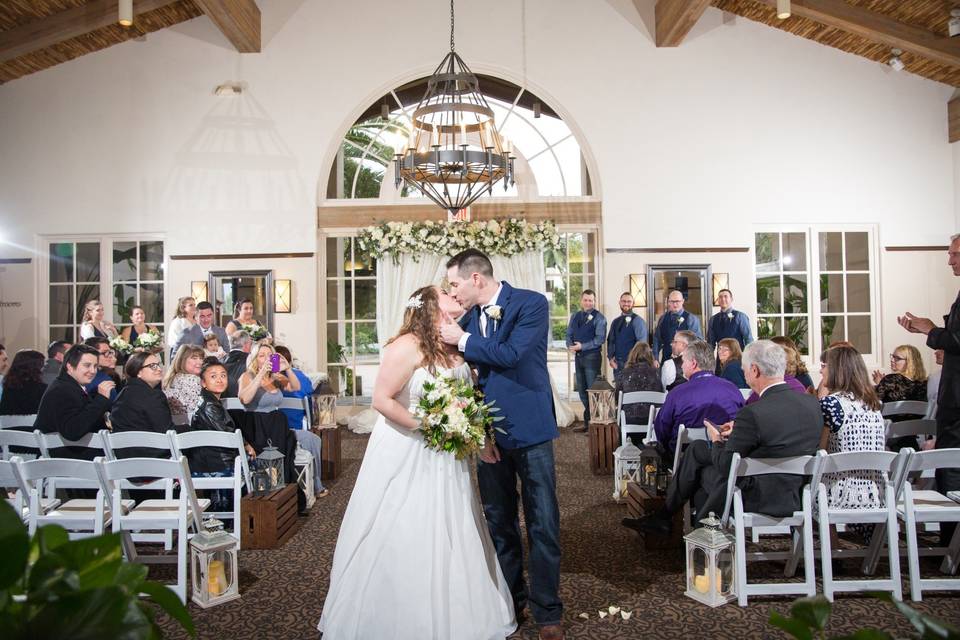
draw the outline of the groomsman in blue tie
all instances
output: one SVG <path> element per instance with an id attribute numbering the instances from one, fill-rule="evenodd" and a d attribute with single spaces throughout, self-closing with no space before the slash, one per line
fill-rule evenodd
<path id="1" fill-rule="evenodd" d="M 596 308 L 596 295 L 593 290 L 585 289 L 580 298 L 581 310 L 571 316 L 566 335 L 566 344 L 569 350 L 575 354 L 575 379 L 580 398 L 584 407 L 583 425 L 573 431 L 586 432 L 589 422 L 589 407 L 587 391 L 601 372 L 601 351 L 606 335 L 607 322 L 605 318 Z"/>
<path id="2" fill-rule="evenodd" d="M 634 300 L 630 292 L 624 292 L 619 300 L 621 315 L 612 321 L 607 339 L 607 354 L 610 365 L 614 372 L 615 380 L 619 380 L 629 354 L 636 343 L 648 341 L 647 325 L 643 319 L 633 312 Z"/>
<path id="3" fill-rule="evenodd" d="M 677 289 L 671 289 L 666 300 L 667 311 L 659 318 L 653 334 L 653 347 L 654 357 L 658 359 L 661 364 L 672 357 L 672 343 L 675 333 L 679 330 L 689 330 L 702 339 L 703 335 L 698 317 L 684 310 L 685 299 L 683 293 Z"/>
<path id="4" fill-rule="evenodd" d="M 717 343 L 722 339 L 729 338 L 737 340 L 742 350 L 753 341 L 749 318 L 746 314 L 733 308 L 732 303 L 733 298 L 732 293 L 729 289 L 721 289 L 717 297 L 721 310 L 711 317 L 708 327 L 708 343 L 716 350 Z"/>

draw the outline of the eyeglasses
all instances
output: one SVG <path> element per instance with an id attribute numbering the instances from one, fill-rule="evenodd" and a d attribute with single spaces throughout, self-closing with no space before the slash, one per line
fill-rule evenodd
<path id="1" fill-rule="evenodd" d="M 907 358 L 898 356 L 894 354 L 890 354 L 889 357 L 892 361 L 898 362 L 907 360 Z"/>
<path id="2" fill-rule="evenodd" d="M 143 368 L 148 368 L 154 370 L 154 371 L 158 371 L 162 370 L 162 365 L 159 363 L 154 362 L 156 363 L 145 364 Z"/>
<path id="3" fill-rule="evenodd" d="M 108 349 L 108 350 L 99 352 L 100 355 L 106 357 L 112 357 L 116 355 L 116 351 L 112 349 Z"/>

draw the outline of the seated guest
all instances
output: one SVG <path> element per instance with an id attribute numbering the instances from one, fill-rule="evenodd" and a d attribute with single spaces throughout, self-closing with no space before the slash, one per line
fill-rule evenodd
<path id="1" fill-rule="evenodd" d="M 42 398 L 37 413 L 35 428 L 45 433 L 59 433 L 67 440 L 77 440 L 89 433 L 95 433 L 105 428 L 104 415 L 110 408 L 109 398 L 115 386 L 114 381 L 107 379 L 99 384 L 94 394 L 88 394 L 84 388 L 97 374 L 98 351 L 92 347 L 81 344 L 72 346 L 66 353 L 62 372 L 48 388 Z M 87 459 L 91 460 L 103 452 L 83 447 L 69 447 L 52 451 L 54 456 Z"/>
<path id="2" fill-rule="evenodd" d="M 84 309 L 80 331 L 80 337 L 85 340 L 89 338 L 97 337 L 109 339 L 119 336 L 119 334 L 114 324 L 104 318 L 104 308 L 102 302 L 95 299 L 89 301 L 84 305 Z"/>
<path id="3" fill-rule="evenodd" d="M 702 428 L 706 419 L 718 425 L 731 421 L 744 403 L 742 395 L 734 384 L 716 376 L 714 372 L 715 362 L 712 348 L 705 341 L 697 340 L 687 345 L 682 355 L 682 370 L 687 382 L 668 393 L 664 404 L 655 420 L 655 429 L 658 441 L 663 447 L 661 452 L 667 462 L 672 463 L 679 428 L 681 424 L 689 428 Z"/>
<path id="4" fill-rule="evenodd" d="M 163 380 L 163 390 L 175 421 L 186 420 L 185 424 L 189 424 L 192 416 L 200 403 L 201 383 L 199 376 L 204 358 L 204 353 L 201 347 L 190 345 L 181 345 L 178 350 Z"/>
<path id="5" fill-rule="evenodd" d="M 891 373 L 885 375 L 880 371 L 873 371 L 876 394 L 880 403 L 911 400 L 927 402 L 927 377 L 920 353 L 913 345 L 899 345 L 890 355 Z M 893 439 L 887 443 L 889 449 L 896 451 L 906 447 L 917 449 L 918 445 L 917 438 L 912 436 Z M 923 418 L 924 414 L 903 414 L 889 417 L 894 422 Z"/>
<path id="6" fill-rule="evenodd" d="M 211 333 L 204 336 L 203 348 L 207 358 L 212 357 L 219 360 L 226 357 L 226 353 L 222 348 L 218 338 L 216 334 Z"/>
<path id="7" fill-rule="evenodd" d="M 652 350 L 646 342 L 637 342 L 630 351 L 620 376 L 617 381 L 615 391 L 615 398 L 621 393 L 645 391 L 662 392 L 663 388 L 657 368 L 655 367 Z M 649 419 L 649 410 L 651 405 L 647 403 L 628 404 L 623 407 L 627 422 L 631 424 L 647 424 Z"/>
<path id="8" fill-rule="evenodd" d="M 93 337 L 85 340 L 84 344 L 98 350 L 98 370 L 96 376 L 85 388 L 88 394 L 94 394 L 100 383 L 106 380 L 112 381 L 115 385 L 110 397 L 111 404 L 115 401 L 118 393 L 123 384 L 122 380 L 116 372 L 117 358 L 116 351 L 110 347 L 108 339 L 100 337 Z"/>
<path id="9" fill-rule="evenodd" d="M 281 410 L 286 417 L 289 427 L 293 432 L 300 446 L 314 457 L 314 485 L 316 497 L 320 498 L 329 495 L 329 491 L 323 485 L 321 475 L 321 438 L 304 426 L 305 411 L 300 409 L 285 409 Z M 282 391 L 284 397 L 309 398 L 312 393 L 313 385 L 309 377 L 302 371 L 291 364 L 291 371 L 297 378 L 300 384 L 300 389 L 293 391 Z M 279 344 L 275 350 L 288 362 L 293 363 L 294 361 L 288 348 Z"/>
<path id="10" fill-rule="evenodd" d="M 264 328 L 254 316 L 254 306 L 252 300 L 246 298 L 242 298 L 236 302 L 233 314 L 233 319 L 228 322 L 225 329 L 228 336 L 232 336 L 236 332 L 240 330 L 245 326 L 254 326 Z M 269 342 L 270 335 L 267 331 L 267 338 Z"/>
<path id="11" fill-rule="evenodd" d="M 60 374 L 65 352 L 72 346 L 69 342 L 58 340 L 50 343 L 47 349 L 47 359 L 42 372 L 41 378 L 44 383 L 48 385 Z"/>
<path id="12" fill-rule="evenodd" d="M 133 325 L 122 328 L 121 337 L 132 345 L 140 335 L 151 332 L 155 333 L 159 333 L 155 326 L 147 325 L 145 321 L 146 315 L 144 309 L 139 306 L 133 306 L 130 311 L 130 319 Z"/>
<path id="13" fill-rule="evenodd" d="M 246 370 L 248 357 L 254 342 L 246 331 L 237 331 L 229 337 L 230 351 L 223 363 L 227 369 L 229 384 L 223 397 L 237 397 L 240 378 Z"/>
<path id="14" fill-rule="evenodd" d="M 127 384 L 119 394 L 111 409 L 110 418 L 113 432 L 140 431 L 163 433 L 174 428 L 170 410 L 166 398 L 160 386 L 163 376 L 163 367 L 158 354 L 143 352 L 131 354 L 124 368 Z M 150 448 L 127 448 L 119 450 L 118 457 L 169 457 L 169 451 L 163 452 Z"/>
<path id="15" fill-rule="evenodd" d="M 741 364 L 742 352 L 739 342 L 735 339 L 731 338 L 724 338 L 718 341 L 717 352 L 720 365 L 720 377 L 730 381 L 740 389 L 748 389 Z"/>
<path id="16" fill-rule="evenodd" d="M 670 344 L 671 352 L 671 357 L 665 360 L 660 367 L 662 385 L 665 390 L 669 391 L 687 381 L 682 372 L 682 355 L 689 344 L 699 339 L 693 331 L 681 330 L 675 333 Z"/>
<path id="17" fill-rule="evenodd" d="M 202 388 L 200 404 L 193 416 L 190 429 L 194 431 L 210 430 L 215 431 L 234 432 L 237 428 L 220 401 L 220 397 L 226 388 L 228 382 L 227 371 L 223 364 L 214 358 L 207 358 L 203 364 L 200 375 Z M 192 477 L 232 477 L 234 473 L 234 463 L 238 451 L 220 447 L 197 447 L 186 450 Z M 212 511 L 220 512 L 232 510 L 232 493 L 226 490 L 214 489 L 210 493 Z M 243 445 L 246 453 L 251 459 L 256 457 L 256 452 L 246 440 Z"/>
<path id="18" fill-rule="evenodd" d="M 824 420 L 820 445 L 829 453 L 837 453 L 885 450 L 885 423 L 880 411 L 881 404 L 872 385 L 861 355 L 854 347 L 841 346 L 826 350 L 823 372 L 826 387 L 831 392 L 819 400 Z M 882 504 L 884 481 L 880 472 L 851 471 L 823 476 L 830 507 L 855 509 L 879 508 Z"/>
<path id="19" fill-rule="evenodd" d="M 2 382 L 3 393 L 0 397 L 0 415 L 31 415 L 36 414 L 42 397 L 48 386 L 42 382 L 42 373 L 45 359 L 41 352 L 33 350 L 20 350 L 14 357 L 7 373 Z"/>
<path id="20" fill-rule="evenodd" d="M 197 323 L 190 327 L 184 330 L 177 344 L 177 349 L 182 345 L 191 345 L 200 347 L 204 346 L 206 336 L 211 335 L 216 336 L 221 345 L 227 344 L 227 335 L 224 330 L 214 324 L 214 312 L 212 304 L 204 301 L 197 304 L 196 309 L 196 313 Z"/>
<path id="21" fill-rule="evenodd" d="M 790 338 L 786 336 L 775 336 L 770 340 L 784 347 L 787 352 L 787 364 L 786 375 L 796 379 L 801 383 L 807 392 L 811 393 L 815 393 L 815 386 L 803 360 L 799 349 L 794 341 Z"/>
<path id="22" fill-rule="evenodd" d="M 2 398 L 2 384 L 4 377 L 8 371 L 10 362 L 8 354 L 7 354 L 4 346 L 0 343 L 0 398 Z"/>
<path id="23" fill-rule="evenodd" d="M 785 354 L 786 360 L 786 365 L 784 377 L 784 383 L 790 388 L 799 393 L 812 393 L 816 392 L 812 386 L 808 387 L 793 374 L 797 371 L 797 363 L 800 359 L 798 352 L 794 348 L 775 337 L 769 341 L 779 345 Z M 746 402 L 747 406 L 760 400 L 758 394 L 754 390 L 749 396 Z"/>
<path id="24" fill-rule="evenodd" d="M 755 458 L 773 458 L 815 454 L 823 427 L 823 415 L 816 399 L 808 394 L 795 393 L 784 384 L 786 352 L 770 340 L 760 340 L 747 346 L 743 353 L 744 372 L 748 384 L 760 397 L 759 401 L 740 410 L 733 421 L 716 427 L 707 424 L 707 432 L 712 444 L 702 441 L 692 442 L 683 454 L 668 487 L 664 510 L 640 519 L 623 519 L 623 525 L 641 531 L 670 533 L 672 516 L 693 498 L 698 518 L 712 512 L 719 517 L 725 504 L 727 481 L 733 454 Z M 785 516 L 801 509 L 801 490 L 806 480 L 802 476 L 771 474 L 739 479 L 745 510 L 776 516 Z"/>

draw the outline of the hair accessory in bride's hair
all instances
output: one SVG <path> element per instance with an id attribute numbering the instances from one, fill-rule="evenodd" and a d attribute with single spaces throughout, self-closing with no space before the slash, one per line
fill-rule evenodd
<path id="1" fill-rule="evenodd" d="M 418 294 L 415 296 L 410 297 L 405 305 L 407 309 L 420 309 L 423 305 L 422 294 Z"/>

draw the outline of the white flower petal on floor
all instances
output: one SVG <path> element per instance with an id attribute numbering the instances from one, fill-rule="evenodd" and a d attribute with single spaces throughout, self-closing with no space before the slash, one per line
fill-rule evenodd
<path id="1" fill-rule="evenodd" d="M 632 617 L 632 612 L 629 612 L 621 610 L 620 613 L 622 619 L 624 620 L 628 620 Z"/>
<path id="2" fill-rule="evenodd" d="M 620 608 L 612 605 L 608 607 L 608 611 L 610 615 L 615 615 L 620 612 Z"/>
<path id="3" fill-rule="evenodd" d="M 608 613 L 607 611 L 601 610 L 598 612 L 599 617 L 602 619 L 606 617 L 607 617 Z"/>
<path id="4" fill-rule="evenodd" d="M 589 619 L 589 614 L 585 612 L 584 613 L 580 613 L 578 617 L 582 619 Z"/>

